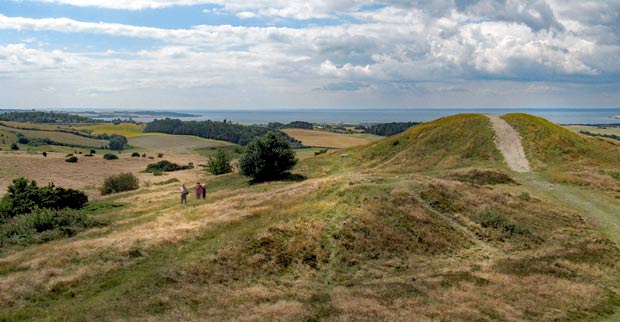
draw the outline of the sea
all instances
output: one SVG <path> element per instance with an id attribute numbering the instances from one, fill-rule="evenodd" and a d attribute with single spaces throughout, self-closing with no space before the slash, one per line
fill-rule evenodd
<path id="1" fill-rule="evenodd" d="M 431 121 L 441 117 L 464 113 L 502 114 L 513 113 L 527 113 L 542 117 L 559 124 L 620 124 L 620 108 L 509 108 L 459 109 L 427 108 L 425 109 L 274 109 L 252 110 L 193 110 L 167 109 L 171 112 L 179 112 L 197 115 L 194 117 L 179 117 L 183 120 L 199 120 L 228 121 L 241 124 L 266 124 L 270 122 L 288 123 L 294 121 L 304 121 L 318 124 L 329 123 L 363 124 L 397 122 L 422 122 Z M 154 117 L 136 117 L 132 119 L 139 122 L 151 122 Z M 157 109 L 158 112 L 167 111 L 164 109 Z"/>

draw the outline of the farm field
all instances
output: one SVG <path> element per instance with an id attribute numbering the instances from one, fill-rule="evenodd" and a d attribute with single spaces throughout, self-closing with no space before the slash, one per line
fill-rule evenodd
<path id="1" fill-rule="evenodd" d="M 581 131 L 585 131 L 598 134 L 615 135 L 620 135 L 620 127 L 609 127 L 589 126 L 575 125 L 572 125 L 568 126 L 564 126 L 567 128 L 573 131 L 578 133 Z"/>
<path id="2" fill-rule="evenodd" d="M 81 155 L 76 155 L 80 160 L 76 163 L 65 162 L 66 157 L 64 153 L 50 153 L 45 157 L 38 153 L 16 152 L 0 152 L 0 188 L 1 194 L 5 194 L 7 186 L 16 178 L 23 177 L 35 180 L 41 185 L 46 185 L 51 182 L 58 186 L 84 190 L 91 196 L 99 196 L 98 189 L 102 184 L 105 177 L 125 172 L 132 172 L 139 178 L 142 183 L 148 182 L 153 183 L 165 181 L 173 177 L 190 182 L 194 182 L 194 178 L 201 176 L 201 168 L 197 167 L 193 169 L 169 173 L 162 176 L 154 176 L 149 173 L 140 173 L 149 164 L 164 159 L 180 164 L 187 164 L 192 161 L 195 165 L 205 162 L 203 158 L 193 155 L 165 155 L 163 159 L 133 158 L 127 153 L 120 154 L 118 160 L 104 160 L 100 153 L 92 157 L 85 157 Z"/>
<path id="3" fill-rule="evenodd" d="M 103 146 L 107 146 L 109 142 L 105 140 L 100 140 L 84 137 L 69 133 L 61 132 L 48 131 L 26 130 L 10 128 L 11 127 L 0 126 L 0 131 L 7 132 L 16 133 L 20 133 L 30 139 L 39 138 L 43 139 L 47 138 L 56 142 L 69 145 L 74 145 L 86 147 L 99 148 Z"/>
<path id="4" fill-rule="evenodd" d="M 233 144 L 228 142 L 206 139 L 194 136 L 184 135 L 172 135 L 157 133 L 147 133 L 150 135 L 138 136 L 131 136 L 128 140 L 131 146 L 144 148 L 152 150 L 163 151 L 173 151 L 179 153 L 193 153 L 194 150 L 199 149 L 204 149 L 221 147 L 236 146 Z"/>
<path id="5" fill-rule="evenodd" d="M 143 133 L 144 125 L 140 124 L 125 123 L 119 124 L 113 124 L 108 123 L 102 124 L 83 126 L 76 127 L 76 129 L 88 132 L 94 135 L 103 134 L 117 134 L 122 135 L 129 138 L 140 136 L 151 135 L 157 135 L 157 133 Z"/>
<path id="6" fill-rule="evenodd" d="M 345 148 L 364 145 L 376 141 L 376 138 L 367 137 L 365 138 L 353 136 L 354 135 L 341 134 L 323 131 L 300 129 L 283 129 L 284 132 L 296 139 L 301 141 L 304 145 L 314 147 Z"/>

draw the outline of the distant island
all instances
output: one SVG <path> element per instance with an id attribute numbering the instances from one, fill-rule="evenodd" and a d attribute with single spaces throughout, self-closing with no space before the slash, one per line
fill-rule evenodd
<path id="1" fill-rule="evenodd" d="M 101 112 L 85 111 L 80 112 L 75 112 L 75 114 L 86 117 L 93 118 L 116 118 L 120 119 L 141 118 L 152 118 L 159 117 L 163 118 L 182 117 L 198 117 L 201 115 L 178 112 L 168 111 L 109 111 Z"/>

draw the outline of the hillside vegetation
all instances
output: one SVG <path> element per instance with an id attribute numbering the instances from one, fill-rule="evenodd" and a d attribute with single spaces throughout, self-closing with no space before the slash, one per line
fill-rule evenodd
<path id="1" fill-rule="evenodd" d="M 620 309 L 620 249 L 587 220 L 587 213 L 568 207 L 542 193 L 536 172 L 530 178 L 508 171 L 494 144 L 490 121 L 483 115 L 456 115 L 420 125 L 401 134 L 370 145 L 321 154 L 301 161 L 291 172 L 306 180 L 251 184 L 237 173 L 199 179 L 208 184 L 207 200 L 179 205 L 178 183 L 154 185 L 111 197 L 107 202 L 126 205 L 119 209 L 94 213 L 92 218 L 108 225 L 83 231 L 73 237 L 55 240 L 45 244 L 0 249 L 0 320 L 82 321 L 87 320 L 288 321 L 597 321 Z"/>
<path id="2" fill-rule="evenodd" d="M 518 131 L 523 139 L 523 144 L 526 155 L 533 167 L 544 172 L 554 181 L 589 186 L 596 186 L 613 193 L 620 191 L 618 187 L 620 175 L 617 168 L 620 163 L 620 144 L 607 139 L 594 138 L 578 134 L 563 127 L 536 116 L 524 114 L 506 114 L 503 118 Z"/>

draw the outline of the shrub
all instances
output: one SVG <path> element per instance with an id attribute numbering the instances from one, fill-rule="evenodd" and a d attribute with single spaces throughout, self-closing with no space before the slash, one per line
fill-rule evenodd
<path id="1" fill-rule="evenodd" d="M 115 154 L 109 153 L 105 153 L 107 154 L 104 154 L 103 158 L 106 160 L 114 160 L 119 159 L 117 155 Z"/>
<path id="2" fill-rule="evenodd" d="M 231 161 L 230 156 L 222 149 L 218 149 L 214 156 L 209 156 L 206 167 L 208 172 L 214 175 L 219 175 L 228 173 L 232 172 L 232 167 L 230 163 Z"/>
<path id="3" fill-rule="evenodd" d="M 140 157 L 140 154 L 137 152 L 133 152 L 131 155 L 131 157 Z"/>
<path id="4" fill-rule="evenodd" d="M 328 152 L 328 149 L 326 148 L 324 149 L 322 149 L 313 153 L 315 154 L 313 155 L 317 156 Z"/>
<path id="5" fill-rule="evenodd" d="M 66 159 L 64 160 L 67 162 L 72 163 L 76 163 L 78 162 L 78 158 L 74 156 L 71 156 Z"/>
<path id="6" fill-rule="evenodd" d="M 6 216 L 11 217 L 20 214 L 26 214 L 32 212 L 35 208 L 48 209 L 62 209 L 67 208 L 80 209 L 87 203 L 88 199 L 85 193 L 81 191 L 52 186 L 46 187 L 38 187 L 36 181 L 31 181 L 24 178 L 19 178 L 14 180 L 7 190 L 7 194 L 0 200 L 0 212 Z"/>
<path id="7" fill-rule="evenodd" d="M 141 157 L 144 158 L 146 158 L 147 154 L 146 156 L 146 153 L 143 153 Z"/>
<path id="8" fill-rule="evenodd" d="M 27 138 L 23 136 L 19 136 L 21 137 L 18 137 L 18 143 L 22 144 L 26 144 L 30 143 L 30 140 Z"/>
<path id="9" fill-rule="evenodd" d="M 12 143 L 11 146 L 11 150 L 15 150 L 15 151 L 19 150 L 19 147 L 16 143 Z"/>
<path id="10" fill-rule="evenodd" d="M 297 162 L 295 154 L 287 140 L 284 137 L 272 132 L 255 139 L 246 146 L 245 151 L 239 162 L 239 166 L 243 175 L 251 177 L 256 181 L 263 181 L 276 179 L 282 177 L 284 173 L 293 167 Z"/>
<path id="11" fill-rule="evenodd" d="M 94 149 L 91 149 L 89 152 L 89 154 L 93 155 L 97 153 L 96 152 Z"/>
<path id="12" fill-rule="evenodd" d="M 70 157 L 74 155 L 73 153 L 70 153 L 65 156 L 66 157 Z"/>
<path id="13" fill-rule="evenodd" d="M 154 173 L 170 172 L 189 169 L 193 168 L 194 167 L 189 165 L 185 166 L 181 166 L 175 163 L 166 160 L 162 160 L 157 162 L 156 163 L 147 165 L 145 172 L 152 173 L 156 174 Z"/>
<path id="14" fill-rule="evenodd" d="M 0 246 L 11 243 L 23 243 L 42 242 L 62 237 L 70 237 L 74 235 L 79 231 L 83 229 L 102 225 L 103 224 L 91 218 L 86 211 L 69 209 L 60 210 L 38 209 L 30 214 L 17 217 L 12 220 L 10 224 L 0 227 Z"/>
<path id="15" fill-rule="evenodd" d="M 162 153 L 158 153 L 157 156 L 159 158 L 161 158 L 165 155 Z"/>
<path id="16" fill-rule="evenodd" d="M 43 152 L 42 155 L 45 157 L 47 157 L 47 152 Z"/>
<path id="17" fill-rule="evenodd" d="M 105 179 L 102 187 L 100 190 L 103 195 L 120 192 L 127 191 L 135 190 L 139 188 L 139 180 L 131 173 L 123 173 L 111 176 Z"/>

